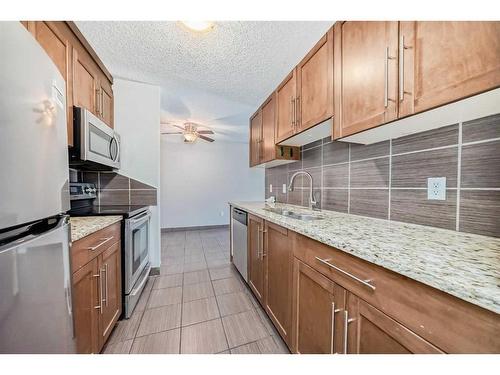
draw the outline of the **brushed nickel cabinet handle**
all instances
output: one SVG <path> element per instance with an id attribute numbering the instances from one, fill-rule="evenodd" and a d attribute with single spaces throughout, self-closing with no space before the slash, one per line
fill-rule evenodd
<path id="1" fill-rule="evenodd" d="M 347 354 L 348 340 L 348 312 L 346 309 L 344 312 L 344 354 Z"/>
<path id="2" fill-rule="evenodd" d="M 102 90 L 101 91 L 101 96 L 100 94 L 101 99 L 101 103 L 100 107 L 101 113 L 101 117 L 104 118 L 104 96 Z"/>
<path id="3" fill-rule="evenodd" d="M 335 325 L 335 315 L 336 313 L 341 311 L 341 309 L 335 309 L 335 302 L 332 302 L 331 315 L 331 354 L 334 354 L 334 345 Z"/>
<path id="4" fill-rule="evenodd" d="M 290 126 L 293 127 L 294 127 L 293 115 L 294 101 L 293 96 L 291 96 L 290 99 L 290 109 L 289 113 L 290 119 Z"/>
<path id="5" fill-rule="evenodd" d="M 99 274 L 96 274 L 92 276 L 95 277 L 99 279 L 99 305 L 95 306 L 94 305 L 94 309 L 99 309 L 101 315 L 103 312 L 103 308 L 102 304 L 103 300 L 102 281 L 102 269 L 99 269 Z"/>
<path id="6" fill-rule="evenodd" d="M 104 266 L 105 278 L 104 280 L 105 284 L 105 305 L 107 308 L 108 304 L 108 265 L 106 262 Z"/>
<path id="7" fill-rule="evenodd" d="M 100 90 L 98 87 L 96 90 L 96 111 L 99 116 L 100 114 L 100 103 L 101 105 L 100 96 Z"/>
<path id="8" fill-rule="evenodd" d="M 297 96 L 296 100 L 295 98 L 295 127 L 298 128 L 300 124 L 300 121 L 301 119 L 299 115 L 300 113 L 300 96 Z"/>
<path id="9" fill-rule="evenodd" d="M 363 280 L 340 268 L 332 264 L 326 260 L 320 258 L 316 256 L 315 259 L 322 263 L 351 278 L 358 282 L 374 291 L 376 288 L 374 285 L 370 284 L 371 280 Z"/>
<path id="10" fill-rule="evenodd" d="M 404 97 L 404 35 L 400 35 L 399 46 L 399 102 L 403 101 Z"/>
<path id="11" fill-rule="evenodd" d="M 101 242 L 100 243 L 96 245 L 91 247 L 87 247 L 87 250 L 94 251 L 98 248 L 103 245 L 115 237 L 112 236 L 111 237 L 103 238 Z"/>

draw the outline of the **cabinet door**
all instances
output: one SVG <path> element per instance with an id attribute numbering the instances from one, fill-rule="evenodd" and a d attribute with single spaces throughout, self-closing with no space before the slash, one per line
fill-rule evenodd
<path id="1" fill-rule="evenodd" d="M 99 268 L 101 273 L 102 301 L 102 313 L 100 316 L 100 348 L 104 345 L 121 313 L 122 302 L 121 289 L 121 267 L 120 242 L 116 242 L 99 256 Z"/>
<path id="2" fill-rule="evenodd" d="M 442 353 L 442 351 L 408 329 L 388 316 L 349 292 L 347 300 L 347 308 L 344 313 L 344 325 L 347 330 L 346 341 L 347 353 L 352 354 L 401 354 L 420 353 L 424 354 L 437 353 Z"/>
<path id="3" fill-rule="evenodd" d="M 262 125 L 262 111 L 259 109 L 253 116 L 250 120 L 250 140 L 249 144 L 250 160 L 250 167 L 260 164 L 261 147 Z"/>
<path id="4" fill-rule="evenodd" d="M 295 109 L 296 87 L 296 73 L 295 68 L 285 79 L 278 88 L 276 93 L 277 107 L 277 120 L 275 138 L 277 143 L 281 142 L 294 134 L 295 130 L 295 124 L 296 113 Z"/>
<path id="5" fill-rule="evenodd" d="M 276 98 L 274 93 L 262 106 L 262 136 L 261 149 L 262 153 L 260 162 L 267 162 L 273 160 L 275 157 L 275 140 L 276 108 Z"/>
<path id="6" fill-rule="evenodd" d="M 287 344 L 291 345 L 291 335 L 292 311 L 291 311 L 293 261 L 291 239 L 288 234 L 288 230 L 272 223 L 265 222 L 264 239 L 265 284 L 265 309 L 272 321 Z"/>
<path id="7" fill-rule="evenodd" d="M 99 353 L 99 335 L 98 331 L 99 309 L 99 274 L 97 257 L 95 258 L 73 274 L 72 289 L 73 309 L 75 333 L 78 353 Z"/>
<path id="8" fill-rule="evenodd" d="M 334 43 L 335 95 L 334 138 L 342 137 L 372 128 L 397 118 L 398 58 L 398 22 L 388 22 L 376 21 L 354 22 L 337 22 L 334 27 L 335 37 Z"/>
<path id="9" fill-rule="evenodd" d="M 81 51 L 73 47 L 73 102 L 75 106 L 81 107 L 85 107 L 97 116 L 99 116 L 100 111 L 99 104 L 101 103 L 100 98 L 100 89 L 97 84 L 97 69 L 94 65 L 96 64 L 91 59 L 90 55 L 84 51 Z"/>
<path id="10" fill-rule="evenodd" d="M 293 349 L 296 353 L 327 354 L 342 352 L 342 318 L 341 313 L 345 303 L 345 290 L 296 258 L 294 258 L 293 285 L 293 323 L 294 327 L 293 340 Z"/>
<path id="11" fill-rule="evenodd" d="M 73 104 L 71 92 L 71 48 L 66 27 L 63 22 L 35 21 L 33 24 L 35 38 L 54 63 L 63 77 L 66 83 L 66 100 L 68 145 L 73 146 Z"/>
<path id="12" fill-rule="evenodd" d="M 248 215 L 248 265 L 249 285 L 252 290 L 262 305 L 264 302 L 264 274 L 263 251 L 263 221 L 262 219 L 252 215 Z"/>
<path id="13" fill-rule="evenodd" d="M 107 80 L 106 81 L 100 80 L 100 98 L 101 102 L 99 106 L 100 110 L 100 117 L 109 127 L 114 128 L 114 118 L 113 114 L 114 108 L 113 92 L 111 86 Z"/>
<path id="14" fill-rule="evenodd" d="M 400 22 L 400 54 L 403 56 L 400 75 L 402 83 L 400 87 L 400 117 L 423 111 L 441 105 L 461 99 L 500 86 L 500 22 L 421 22 L 408 22 Z"/>
<path id="15" fill-rule="evenodd" d="M 301 131 L 309 128 L 331 117 L 333 113 L 333 27 L 315 46 L 299 64 L 296 69 L 297 71 L 297 91 L 296 106 L 297 116 L 296 121 L 297 125 L 296 130 Z"/>

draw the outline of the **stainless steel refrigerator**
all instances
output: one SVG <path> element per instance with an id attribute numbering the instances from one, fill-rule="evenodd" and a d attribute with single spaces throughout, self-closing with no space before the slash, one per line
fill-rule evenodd
<path id="1" fill-rule="evenodd" d="M 18 22 L 0 22 L 0 240 L 0 353 L 75 353 L 73 327 L 71 293 L 71 277 L 69 257 L 70 231 L 68 216 L 64 214 L 69 208 L 65 82 L 58 69 L 29 32 Z"/>

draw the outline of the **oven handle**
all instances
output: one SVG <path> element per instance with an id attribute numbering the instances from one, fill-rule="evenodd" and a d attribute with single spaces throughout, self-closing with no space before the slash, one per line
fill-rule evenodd
<path id="1" fill-rule="evenodd" d="M 128 220 L 131 226 L 135 226 L 142 223 L 143 222 L 150 219 L 152 215 L 150 211 L 148 209 L 148 211 L 143 214 L 142 214 L 135 218 L 129 219 Z"/>

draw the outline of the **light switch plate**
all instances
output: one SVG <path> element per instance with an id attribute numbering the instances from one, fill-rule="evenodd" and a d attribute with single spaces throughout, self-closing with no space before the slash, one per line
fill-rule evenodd
<path id="1" fill-rule="evenodd" d="M 271 183 L 269 186 L 269 192 L 272 193 L 273 192 L 272 188 L 273 190 L 273 186 Z"/>
<path id="2" fill-rule="evenodd" d="M 282 185 L 282 190 L 283 194 L 286 194 L 287 190 L 287 185 L 285 184 Z"/>
<path id="3" fill-rule="evenodd" d="M 427 192 L 428 200 L 446 200 L 446 177 L 436 177 L 434 178 L 428 178 L 428 183 Z"/>

